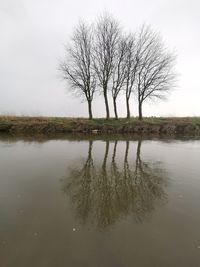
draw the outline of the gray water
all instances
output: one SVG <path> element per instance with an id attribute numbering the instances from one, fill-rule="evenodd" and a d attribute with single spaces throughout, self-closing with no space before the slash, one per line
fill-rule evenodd
<path id="1" fill-rule="evenodd" d="M 0 141 L 0 267 L 7 267 L 108 267 L 158 267 L 179 266 L 196 267 L 200 265 L 200 140 L 127 140 L 93 140 L 71 141 L 66 139 L 52 140 L 17 140 L 3 137 Z"/>

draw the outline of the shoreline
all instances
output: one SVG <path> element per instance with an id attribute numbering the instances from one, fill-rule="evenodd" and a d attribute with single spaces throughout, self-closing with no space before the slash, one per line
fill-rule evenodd
<path id="1" fill-rule="evenodd" d="M 75 118 L 53 117 L 30 117 L 0 116 L 0 134 L 5 133 L 14 135 L 17 134 L 29 134 L 27 135 L 40 134 L 46 135 L 53 134 L 90 134 L 94 135 L 105 134 L 124 134 L 147 135 L 195 135 L 200 136 L 200 117 L 173 117 L 169 118 L 161 117 L 150 117 L 146 118 L 142 121 L 140 121 L 136 118 L 125 119 L 124 117 L 117 120 L 112 118 L 108 120 L 99 118 L 97 119 L 90 120 L 83 118 Z"/>

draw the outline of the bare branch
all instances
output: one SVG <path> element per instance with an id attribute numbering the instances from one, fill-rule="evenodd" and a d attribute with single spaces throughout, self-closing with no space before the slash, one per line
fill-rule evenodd
<path id="1" fill-rule="evenodd" d="M 112 76 L 112 88 L 111 92 L 112 92 L 113 103 L 114 107 L 115 117 L 118 118 L 116 100 L 125 83 L 126 73 L 126 64 L 127 46 L 127 42 L 126 37 L 122 37 L 118 44 L 117 51 L 115 59 L 113 71 Z"/>
<path id="2" fill-rule="evenodd" d="M 137 42 L 138 58 L 139 60 L 136 86 L 137 92 L 139 111 L 139 119 L 142 119 L 142 105 L 145 100 L 155 98 L 162 98 L 166 97 L 166 93 L 172 89 L 174 85 L 176 75 L 174 69 L 175 57 L 173 53 L 169 52 L 165 49 L 164 45 L 159 35 L 153 32 L 150 27 L 143 26 L 140 31 L 138 37 Z"/>
<path id="3" fill-rule="evenodd" d="M 104 96 L 105 104 L 106 108 L 107 118 L 110 116 L 109 112 L 109 108 L 107 96 L 109 83 L 114 69 L 115 58 L 117 53 L 118 45 L 120 38 L 121 30 L 118 22 L 112 17 L 108 14 L 104 14 L 103 16 L 99 17 L 95 29 L 95 35 L 94 56 L 93 61 L 95 70 L 98 77 L 100 88 Z"/>
<path id="4" fill-rule="evenodd" d="M 66 57 L 64 61 L 60 65 L 60 70 L 62 71 L 63 79 L 67 80 L 70 86 L 71 90 L 75 93 L 83 96 L 87 100 L 88 104 L 89 113 L 89 117 L 92 118 L 92 110 L 91 106 L 93 98 L 96 88 L 96 74 L 92 65 L 93 38 L 93 33 L 91 28 L 84 23 L 80 22 L 74 31 L 71 40 L 71 44 L 69 44 L 65 47 L 66 51 Z"/>

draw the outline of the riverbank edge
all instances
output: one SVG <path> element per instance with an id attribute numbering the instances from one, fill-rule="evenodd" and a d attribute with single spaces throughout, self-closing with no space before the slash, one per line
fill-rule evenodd
<path id="1" fill-rule="evenodd" d="M 175 118 L 155 117 L 146 118 L 142 121 L 140 121 L 136 118 L 126 119 L 122 118 L 117 120 L 113 119 L 105 120 L 107 119 L 96 119 L 90 120 L 82 118 L 73 118 L 51 117 L 26 117 L 4 116 L 0 116 L 0 133 L 19 134 L 56 134 L 73 133 L 96 134 L 137 134 L 141 135 L 146 134 L 151 134 L 160 135 L 164 134 L 171 135 L 181 134 L 200 135 L 200 117 Z"/>

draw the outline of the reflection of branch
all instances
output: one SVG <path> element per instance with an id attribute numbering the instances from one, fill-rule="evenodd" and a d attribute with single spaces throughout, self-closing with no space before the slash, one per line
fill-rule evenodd
<path id="1" fill-rule="evenodd" d="M 76 209 L 78 217 L 81 217 L 83 222 L 85 222 L 89 214 L 90 210 L 92 207 L 92 186 L 91 184 L 94 177 L 94 168 L 92 154 L 93 141 L 89 141 L 88 153 L 87 158 L 85 163 L 81 169 L 76 169 L 76 168 L 71 170 L 70 175 L 71 179 L 65 181 L 68 183 L 64 183 L 63 188 L 63 192 L 68 192 L 73 191 L 72 202 L 76 204 Z"/>
<path id="2" fill-rule="evenodd" d="M 137 166 L 141 164 L 141 145 L 142 141 L 140 140 L 138 140 L 137 150 L 136 157 L 136 169 L 137 167 Z"/>
<path id="3" fill-rule="evenodd" d="M 128 163 L 128 159 L 129 147 L 129 141 L 126 141 L 126 146 L 125 155 L 124 162 L 127 163 Z"/>
<path id="4" fill-rule="evenodd" d="M 106 141 L 106 146 L 102 168 L 99 169 L 97 176 L 97 183 L 95 187 L 96 197 L 96 203 L 97 203 L 96 207 L 96 211 L 97 225 L 101 228 L 103 228 L 113 223 L 113 212 L 111 204 L 112 200 L 112 196 L 111 177 L 109 172 L 109 168 L 107 168 L 107 164 L 109 149 L 109 141 Z"/>
<path id="5" fill-rule="evenodd" d="M 114 144 L 114 146 L 112 158 L 112 162 L 115 162 L 116 153 L 117 145 L 118 141 L 116 140 Z"/>
<path id="6" fill-rule="evenodd" d="M 129 141 L 126 141 L 126 147 L 124 161 L 124 177 L 126 180 L 128 176 L 129 178 L 130 174 L 129 165 L 128 159 L 129 147 Z"/>
<path id="7" fill-rule="evenodd" d="M 112 177 L 116 178 L 115 179 L 115 180 L 120 176 L 116 162 L 116 157 L 117 145 L 118 141 L 115 141 L 113 151 L 111 166 Z M 114 183 L 117 184 L 117 181 Z"/>
<path id="8" fill-rule="evenodd" d="M 106 141 L 106 148 L 103 162 L 102 169 L 102 170 L 106 172 L 106 167 L 108 155 L 109 149 L 109 141 Z"/>
<path id="9" fill-rule="evenodd" d="M 141 158 L 141 146 L 142 142 L 140 139 L 138 142 L 136 157 L 136 165 L 134 174 L 135 178 L 135 186 L 139 189 L 137 190 L 138 194 L 138 201 L 142 201 L 139 205 L 141 210 L 142 208 L 143 212 L 145 212 L 153 209 L 154 208 L 153 204 L 154 200 L 162 200 L 166 197 L 165 193 L 163 189 L 163 170 L 154 167 L 147 163 L 142 161 Z"/>
<path id="10" fill-rule="evenodd" d="M 111 160 L 108 159 L 109 149 L 109 141 L 106 142 L 105 152 L 104 154 L 103 161 L 98 165 L 93 162 L 92 153 L 92 142 L 90 140 L 87 158 L 81 169 L 72 169 L 63 189 L 70 197 L 74 206 L 77 216 L 83 223 L 90 222 L 96 224 L 98 228 L 105 228 L 113 224 L 121 217 L 132 213 L 137 221 L 142 221 L 146 214 L 152 211 L 155 205 L 155 201 L 162 200 L 166 197 L 163 187 L 165 178 L 163 170 L 156 168 L 148 163 L 142 161 L 141 156 L 141 147 L 142 141 L 138 141 L 135 164 L 129 164 L 129 156 L 130 142 L 126 140 L 126 146 L 124 158 L 124 163 L 122 168 L 120 168 L 116 160 L 117 148 L 117 140 L 114 144 Z"/>
<path id="11" fill-rule="evenodd" d="M 87 161 L 90 165 L 90 163 L 93 164 L 92 153 L 93 141 L 90 140 L 89 143 L 88 156 L 88 160 Z"/>

